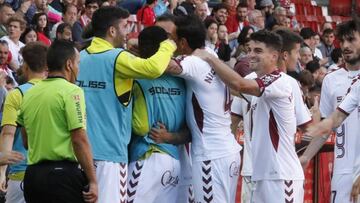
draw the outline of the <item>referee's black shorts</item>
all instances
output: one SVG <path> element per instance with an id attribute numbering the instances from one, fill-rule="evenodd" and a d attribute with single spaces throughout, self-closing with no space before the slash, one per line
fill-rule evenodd
<path id="1" fill-rule="evenodd" d="M 84 202 L 82 193 L 85 187 L 88 183 L 86 177 L 81 169 L 78 168 L 79 164 L 74 162 L 66 161 L 47 161 L 36 164 L 28 166 L 25 174 L 24 181 L 24 198 L 27 203 L 82 203 Z"/>

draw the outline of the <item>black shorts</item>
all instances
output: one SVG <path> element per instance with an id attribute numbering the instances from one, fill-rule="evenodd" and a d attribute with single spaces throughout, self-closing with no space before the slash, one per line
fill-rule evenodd
<path id="1" fill-rule="evenodd" d="M 84 202 L 82 193 L 85 187 L 88 183 L 85 175 L 82 170 L 78 168 L 78 163 L 67 161 L 46 161 L 33 165 L 29 165 L 25 173 L 24 182 L 24 198 L 27 203 L 82 203 Z"/>

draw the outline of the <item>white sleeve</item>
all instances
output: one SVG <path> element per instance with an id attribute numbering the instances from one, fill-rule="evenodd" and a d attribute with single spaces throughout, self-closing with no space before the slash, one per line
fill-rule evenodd
<path id="1" fill-rule="evenodd" d="M 178 76 L 183 78 L 192 80 L 191 79 L 199 77 L 201 74 L 201 70 L 203 70 L 202 65 L 204 64 L 198 64 L 197 66 L 197 63 L 201 61 L 201 59 L 191 56 L 189 56 L 180 61 L 180 65 L 182 69 L 182 71 Z"/>
<path id="2" fill-rule="evenodd" d="M 242 100 L 244 99 L 242 99 L 238 97 L 234 97 L 231 107 L 231 114 L 233 114 L 239 116 L 243 116 L 243 112 L 244 113 L 242 109 L 242 102 L 246 102 Z"/>
<path id="3" fill-rule="evenodd" d="M 301 90 L 298 83 L 295 81 L 293 81 L 293 91 L 295 106 L 295 114 L 296 118 L 297 126 L 300 126 L 309 122 L 312 120 L 311 115 L 309 110 L 305 104 L 303 99 Z"/>
<path id="4" fill-rule="evenodd" d="M 344 99 L 340 104 L 337 109 L 348 115 L 359 106 L 359 100 L 360 92 L 359 90 L 360 86 L 360 82 L 359 80 L 356 84 L 351 87 L 350 92 L 346 95 Z"/>
<path id="5" fill-rule="evenodd" d="M 329 81 L 327 77 L 325 77 L 323 81 L 322 86 L 320 100 L 319 108 L 321 115 L 321 117 L 325 118 L 329 116 L 333 112 L 334 108 L 334 107 L 331 102 L 332 101 L 331 96 L 331 92 L 330 94 L 331 87 L 329 83 Z"/>
<path id="6" fill-rule="evenodd" d="M 261 95 L 265 98 L 274 98 L 289 97 L 289 94 L 291 87 L 287 84 L 284 83 L 289 81 L 282 77 L 284 76 L 278 75 L 267 75 L 261 78 L 256 78 L 255 80 L 258 84 L 260 89 Z"/>

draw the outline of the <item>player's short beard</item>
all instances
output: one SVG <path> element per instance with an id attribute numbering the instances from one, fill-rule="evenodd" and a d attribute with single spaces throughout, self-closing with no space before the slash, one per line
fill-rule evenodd
<path id="1" fill-rule="evenodd" d="M 356 57 L 349 59 L 344 58 L 345 62 L 351 65 L 355 65 L 360 62 L 360 55 L 356 55 Z"/>

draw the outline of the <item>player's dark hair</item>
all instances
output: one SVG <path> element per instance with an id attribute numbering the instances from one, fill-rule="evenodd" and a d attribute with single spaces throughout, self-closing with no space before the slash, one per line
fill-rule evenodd
<path id="1" fill-rule="evenodd" d="M 340 23 L 342 24 L 337 25 L 336 33 L 336 37 L 341 41 L 342 41 L 346 38 L 352 38 L 355 32 L 356 32 L 360 33 L 360 21 L 358 17 L 355 17 L 351 20 L 346 22 Z"/>
<path id="2" fill-rule="evenodd" d="M 297 43 L 298 44 L 302 44 L 303 42 L 303 40 L 301 36 L 290 30 L 284 29 L 279 29 L 274 32 L 279 35 L 280 35 L 282 39 L 282 43 L 283 45 L 281 51 L 284 52 L 286 51 L 290 53 L 292 49 L 294 49 Z"/>
<path id="3" fill-rule="evenodd" d="M 55 40 L 51 45 L 48 51 L 47 57 L 47 61 L 48 67 L 49 72 L 58 71 L 62 71 L 65 67 L 67 61 L 74 58 L 76 53 L 74 43 L 70 41 L 66 40 Z"/>
<path id="4" fill-rule="evenodd" d="M 160 46 L 160 43 L 168 38 L 167 35 L 166 31 L 162 28 L 157 26 L 151 26 L 146 28 L 141 31 L 138 38 L 139 44 L 139 53 L 140 57 L 144 58 L 148 58 L 155 54 L 158 50 Z"/>
<path id="5" fill-rule="evenodd" d="M 261 30 L 251 34 L 250 39 L 253 41 L 265 43 L 266 47 L 271 48 L 277 51 L 281 52 L 282 46 L 282 41 L 281 36 L 275 33 L 265 30 Z"/>
<path id="6" fill-rule="evenodd" d="M 177 33 L 178 39 L 185 38 L 190 48 L 194 50 L 198 48 L 201 48 L 205 46 L 206 32 L 206 31 L 205 27 L 203 23 L 198 17 L 193 15 L 194 16 L 186 16 L 179 18 L 176 23 L 177 27 Z"/>
<path id="7" fill-rule="evenodd" d="M 24 61 L 29 67 L 31 71 L 38 73 L 40 73 L 46 70 L 47 66 L 47 57 L 48 47 L 44 44 L 40 42 L 31 42 L 26 44 L 26 45 L 22 50 L 22 56 L 24 60 Z"/>

